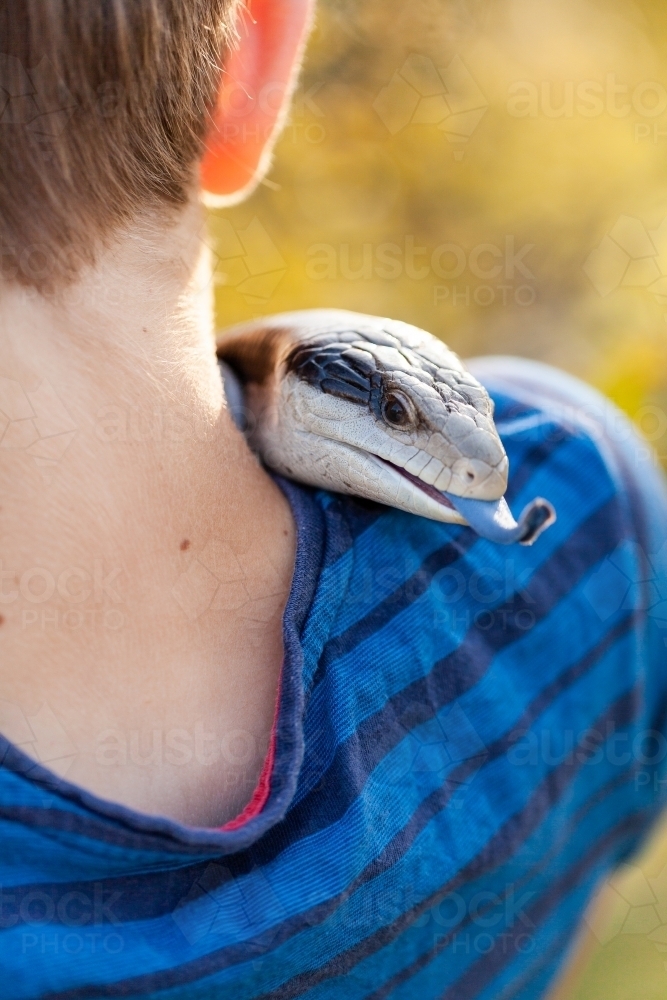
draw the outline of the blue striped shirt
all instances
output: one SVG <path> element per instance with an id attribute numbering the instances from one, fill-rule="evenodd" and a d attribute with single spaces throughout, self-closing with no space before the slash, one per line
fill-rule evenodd
<path id="1" fill-rule="evenodd" d="M 284 620 L 284 659 L 269 796 L 259 814 L 228 831 L 191 828 L 105 802 L 55 777 L 3 739 L 0 778 L 0 966 L 7 1000 L 127 998 L 274 1000 L 409 1000 L 532 1000 L 543 994 L 565 957 L 578 920 L 599 879 L 635 847 L 660 805 L 666 770 L 667 502 L 661 478 L 623 418 L 586 387 L 539 365 L 495 359 L 474 369 L 493 393 L 498 426 L 511 462 L 509 501 L 516 512 L 538 493 L 555 503 L 559 520 L 532 548 L 495 546 L 466 529 L 282 482 L 299 530 L 295 574 Z"/>

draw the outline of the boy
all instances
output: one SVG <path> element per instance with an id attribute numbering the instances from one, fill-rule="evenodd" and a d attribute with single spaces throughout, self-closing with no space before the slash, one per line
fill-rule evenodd
<path id="1" fill-rule="evenodd" d="M 0 945 L 6 998 L 175 997 L 539 997 L 562 962 L 578 917 L 601 875 L 633 848 L 658 806 L 667 686 L 659 609 L 667 518 L 663 487 L 622 420 L 586 388 L 537 366 L 515 361 L 485 362 L 475 370 L 496 397 L 496 417 L 512 463 L 512 502 L 541 493 L 554 502 L 560 519 L 534 550 L 503 553 L 471 532 L 275 481 L 254 461 L 225 407 L 215 356 L 198 181 L 227 201 L 246 193 L 261 176 L 282 119 L 311 13 L 309 0 L 254 0 L 243 12 L 230 0 L 115 0 L 104 5 L 85 0 L 1 0 L 0 35 L 3 39 L 0 219 L 4 271 L 0 296 L 1 684 L 2 712 Z M 239 93 L 249 102 L 243 130 L 229 128 Z"/>

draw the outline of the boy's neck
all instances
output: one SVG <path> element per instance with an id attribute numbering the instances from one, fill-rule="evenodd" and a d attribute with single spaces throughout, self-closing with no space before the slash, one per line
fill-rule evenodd
<path id="1" fill-rule="evenodd" d="M 200 823 L 218 823 L 244 805 L 260 767 L 270 726 L 282 651 L 280 622 L 293 564 L 293 526 L 287 505 L 270 478 L 260 468 L 228 417 L 215 358 L 210 283 L 201 212 L 195 199 L 169 229 L 145 224 L 127 232 L 74 286 L 47 298 L 12 285 L 0 291 L 0 729 L 48 766 L 99 793 L 137 807 Z"/>

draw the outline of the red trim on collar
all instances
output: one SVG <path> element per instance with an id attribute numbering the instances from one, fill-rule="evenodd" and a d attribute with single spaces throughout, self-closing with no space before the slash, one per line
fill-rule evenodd
<path id="1" fill-rule="evenodd" d="M 279 682 L 272 728 L 268 749 L 257 784 L 249 801 L 240 813 L 221 827 L 221 831 L 226 832 L 236 830 L 255 817 L 261 812 L 265 805 L 269 796 L 272 775 L 275 758 L 278 716 L 280 701 L 280 682 Z"/>

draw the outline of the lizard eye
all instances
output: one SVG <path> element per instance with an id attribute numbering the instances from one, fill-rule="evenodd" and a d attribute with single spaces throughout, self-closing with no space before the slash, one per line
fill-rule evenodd
<path id="1" fill-rule="evenodd" d="M 411 404 L 403 394 L 392 392 L 384 399 L 382 407 L 382 414 L 387 423 L 394 427 L 403 428 L 414 424 L 414 410 Z"/>

